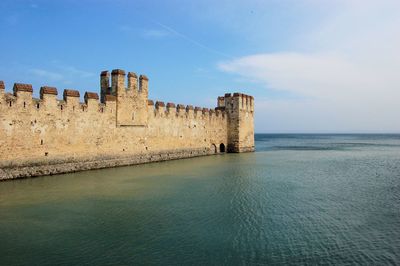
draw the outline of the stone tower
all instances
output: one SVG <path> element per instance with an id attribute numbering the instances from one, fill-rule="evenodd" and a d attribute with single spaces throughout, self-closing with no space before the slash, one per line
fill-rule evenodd
<path id="1" fill-rule="evenodd" d="M 128 80 L 127 87 L 125 81 L 126 75 L 124 70 L 116 69 L 111 72 L 111 88 L 110 86 L 109 71 L 103 71 L 101 74 L 101 78 L 100 82 L 101 86 L 101 100 L 104 104 L 105 95 L 112 95 L 116 97 L 116 122 L 117 126 L 147 126 L 147 118 L 148 84 L 148 78 L 144 75 L 140 75 L 139 80 L 135 73 L 129 72 L 127 76 Z"/>
<path id="2" fill-rule="evenodd" d="M 218 97 L 218 109 L 225 109 L 228 119 L 227 128 L 228 140 L 228 144 L 227 151 L 236 153 L 241 152 L 250 152 L 255 150 L 254 141 L 254 98 L 251 96 L 239 93 L 232 94 L 228 93 L 223 97 Z"/>
<path id="3" fill-rule="evenodd" d="M 254 98 L 241 93 L 227 94 L 218 98 L 217 108 L 213 109 L 148 100 L 148 80 L 146 76 L 116 69 L 110 72 L 105 70 L 100 74 L 101 96 L 94 92 L 85 92 L 82 103 L 79 90 L 64 89 L 61 100 L 57 97 L 58 91 L 56 87 L 44 86 L 40 88 L 40 99 L 32 98 L 33 88 L 30 84 L 15 83 L 10 92 L 6 92 L 4 82 L 0 81 L 0 180 L 70 172 L 75 171 L 128 165 L 233 152 L 234 153 L 254 151 Z"/>

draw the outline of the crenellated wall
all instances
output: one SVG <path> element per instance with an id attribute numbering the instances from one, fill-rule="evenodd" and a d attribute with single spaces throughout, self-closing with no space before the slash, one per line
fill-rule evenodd
<path id="1" fill-rule="evenodd" d="M 254 105 L 253 97 L 240 94 L 227 95 L 218 98 L 218 108 L 210 109 L 156 101 L 148 100 L 148 78 L 142 74 L 138 79 L 135 73 L 129 72 L 126 78 L 124 70 L 112 70 L 111 75 L 106 71 L 101 72 L 100 81 L 101 93 L 87 92 L 83 95 L 84 103 L 80 102 L 80 92 L 69 88 L 63 91 L 63 100 L 58 99 L 58 89 L 46 86 L 40 88 L 40 99 L 32 98 L 33 88 L 28 84 L 14 84 L 12 93 L 6 93 L 4 83 L 0 80 L 0 179 L 6 179 L 62 173 L 83 170 L 189 157 L 212 154 L 227 150 L 231 152 L 254 151 L 254 131 L 253 127 Z"/>

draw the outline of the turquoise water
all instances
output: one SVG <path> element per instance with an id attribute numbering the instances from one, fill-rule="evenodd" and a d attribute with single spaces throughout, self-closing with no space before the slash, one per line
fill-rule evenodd
<path id="1" fill-rule="evenodd" d="M 332 264 L 377 264 L 400 264 L 400 135 L 256 135 L 257 152 L 245 154 L 229 154 L 111 169 L 100 170 L 0 183 L 0 265 L 169 265 L 174 264 L 197 265 Z"/>

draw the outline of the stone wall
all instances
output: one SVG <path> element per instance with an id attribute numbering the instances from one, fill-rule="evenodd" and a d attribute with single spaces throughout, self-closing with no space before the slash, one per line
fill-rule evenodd
<path id="1" fill-rule="evenodd" d="M 133 165 L 171 160 L 188 158 L 215 154 L 215 150 L 208 148 L 203 149 L 176 149 L 167 151 L 155 152 L 150 152 L 142 154 L 129 155 L 107 156 L 86 157 L 74 158 L 62 158 L 54 159 L 45 164 L 44 164 L 42 160 L 33 160 L 19 164 L 9 164 L 0 169 L 0 180 L 6 180 L 41 176 L 46 175 L 51 175 L 81 171 L 114 167 Z"/>
<path id="2" fill-rule="evenodd" d="M 109 75 L 107 71 L 101 73 L 101 98 L 97 93 L 91 92 L 84 93 L 84 103 L 80 102 L 80 93 L 74 90 L 64 90 L 62 99 L 57 99 L 58 91 L 53 87 L 41 87 L 39 99 L 32 98 L 33 88 L 28 84 L 14 84 L 13 93 L 5 93 L 4 82 L 0 82 L 0 179 L 18 178 L 116 166 L 213 154 L 218 153 L 220 148 L 229 146 L 232 139 L 229 135 L 232 128 L 243 125 L 252 129 L 237 132 L 247 132 L 247 141 L 239 134 L 234 137 L 237 149 L 232 151 L 237 152 L 254 150 L 253 124 L 253 97 L 246 96 L 249 100 L 242 111 L 236 112 L 237 106 L 227 108 L 220 106 L 214 110 L 186 105 L 151 101 L 147 99 L 148 91 L 148 78 L 142 75 L 138 80 L 135 73 L 128 73 L 128 84 L 125 86 L 125 73 L 121 70 L 113 70 L 110 87 Z M 235 125 L 231 124 L 233 114 L 237 115 L 240 123 Z M 233 99 L 240 97 L 234 94 Z M 238 147 L 243 144 L 243 150 Z"/>

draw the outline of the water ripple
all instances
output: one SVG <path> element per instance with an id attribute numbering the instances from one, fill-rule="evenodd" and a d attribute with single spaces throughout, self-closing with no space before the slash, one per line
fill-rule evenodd
<path id="1" fill-rule="evenodd" d="M 379 135 L 257 135 L 257 153 L 226 155 L 86 172 L 11 182 L 0 183 L 0 265 L 10 265 L 192 265 L 374 265 L 399 264 L 400 254 L 400 137 Z"/>

